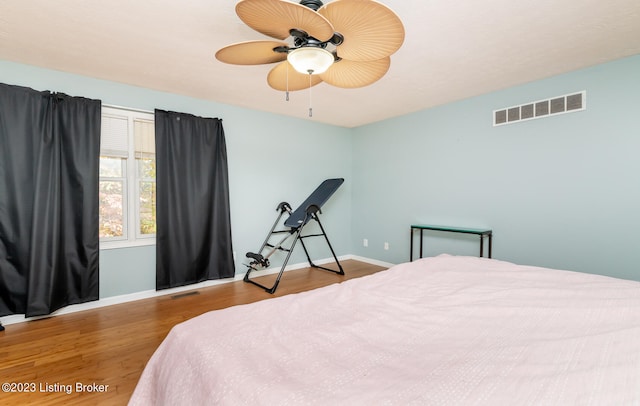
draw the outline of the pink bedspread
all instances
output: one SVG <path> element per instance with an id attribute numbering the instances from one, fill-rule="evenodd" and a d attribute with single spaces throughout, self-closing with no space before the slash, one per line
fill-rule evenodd
<path id="1" fill-rule="evenodd" d="M 640 405 L 640 283 L 594 275 L 515 265 L 482 258 L 441 256 L 399 265 L 384 272 L 311 291 L 211 312 L 175 326 L 150 360 L 131 399 L 130 405 L 307 405 Z"/>

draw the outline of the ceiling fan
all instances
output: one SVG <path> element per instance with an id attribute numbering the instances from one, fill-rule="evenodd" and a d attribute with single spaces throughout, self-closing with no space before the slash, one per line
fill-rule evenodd
<path id="1" fill-rule="evenodd" d="M 404 28 L 400 19 L 390 8 L 374 0 L 335 0 L 325 5 L 319 0 L 301 0 L 299 4 L 284 0 L 240 0 L 236 6 L 236 13 L 245 24 L 258 32 L 281 41 L 262 40 L 237 43 L 221 48 L 215 55 L 218 60 L 229 64 L 248 65 L 279 63 L 268 73 L 267 82 L 273 89 L 285 91 L 306 89 L 324 81 L 331 85 L 343 88 L 356 88 L 370 85 L 384 76 L 390 67 L 390 55 L 397 51 L 404 41 Z"/>

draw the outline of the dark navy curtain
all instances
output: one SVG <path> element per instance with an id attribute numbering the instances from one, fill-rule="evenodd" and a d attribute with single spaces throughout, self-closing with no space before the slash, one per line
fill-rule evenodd
<path id="1" fill-rule="evenodd" d="M 0 84 L 0 315 L 24 314 L 28 317 L 48 314 L 64 306 L 99 299 L 99 275 L 98 198 L 101 101 L 69 96 L 59 93 L 41 92 L 22 87 Z"/>
<path id="2" fill-rule="evenodd" d="M 233 277 L 235 272 L 231 235 L 227 157 L 224 131 L 221 119 L 197 117 L 189 114 L 155 110 L 157 208 L 156 213 L 157 232 L 156 237 L 156 288 L 162 289 L 186 285 L 206 280 Z"/>

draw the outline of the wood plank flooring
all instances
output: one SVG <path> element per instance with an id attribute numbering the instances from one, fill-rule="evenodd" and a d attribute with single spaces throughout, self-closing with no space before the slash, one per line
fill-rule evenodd
<path id="1" fill-rule="evenodd" d="M 13 393 L 0 390 L 0 405 L 126 405 L 148 360 L 174 325 L 209 311 L 309 290 L 377 272 L 386 268 L 351 260 L 341 262 L 346 274 L 342 276 L 321 270 L 308 268 L 286 272 L 275 294 L 271 295 L 256 286 L 238 281 L 176 295 L 159 297 L 6 326 L 6 330 L 0 333 L 0 383 L 14 385 L 8 389 L 30 390 L 26 393 Z M 270 287 L 275 275 L 261 277 L 260 282 Z"/>

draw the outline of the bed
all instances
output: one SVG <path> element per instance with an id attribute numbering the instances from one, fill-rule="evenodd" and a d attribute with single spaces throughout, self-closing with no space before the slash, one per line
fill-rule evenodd
<path id="1" fill-rule="evenodd" d="M 219 404 L 224 405 L 535 405 L 640 405 L 640 283 L 597 275 L 518 265 L 491 259 L 442 255 L 395 266 L 383 272 L 306 292 L 210 312 L 175 326 L 150 359 L 129 402 L 133 405 Z"/>

